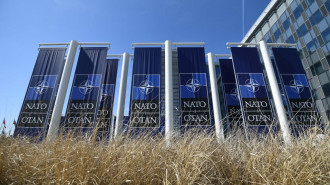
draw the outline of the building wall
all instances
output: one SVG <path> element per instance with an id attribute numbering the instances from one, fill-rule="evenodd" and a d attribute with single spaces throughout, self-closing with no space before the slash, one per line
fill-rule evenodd
<path id="1" fill-rule="evenodd" d="M 325 123 L 328 123 L 330 118 L 330 34 L 330 0 L 277 0 L 274 6 L 270 10 L 264 19 L 252 30 L 252 28 L 243 41 L 250 43 L 258 42 L 263 39 L 268 43 L 296 43 L 311 87 L 313 96 L 316 102 L 319 111 Z"/>

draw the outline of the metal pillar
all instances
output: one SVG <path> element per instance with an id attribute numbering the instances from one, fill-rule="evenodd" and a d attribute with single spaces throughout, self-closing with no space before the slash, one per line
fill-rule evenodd
<path id="1" fill-rule="evenodd" d="M 212 100 L 213 106 L 215 130 L 216 134 L 217 140 L 219 143 L 224 141 L 224 129 L 221 114 L 220 108 L 220 104 L 218 90 L 216 74 L 214 60 L 214 54 L 210 52 L 210 53 L 206 54 L 208 55 L 208 64 L 210 80 L 211 90 Z"/>
<path id="2" fill-rule="evenodd" d="M 274 99 L 275 108 L 277 113 L 278 118 L 283 136 L 284 141 L 287 145 L 291 143 L 291 138 L 290 131 L 288 123 L 288 121 L 285 109 L 283 103 L 277 80 L 275 74 L 273 66 L 269 55 L 267 46 L 266 42 L 263 40 L 259 42 L 261 54 L 263 59 L 266 72 L 270 86 L 272 95 Z"/>
<path id="3" fill-rule="evenodd" d="M 72 69 L 77 49 L 78 45 L 77 41 L 71 40 L 65 65 L 64 68 L 58 91 L 54 106 L 47 137 L 47 141 L 51 141 L 52 142 L 56 138 L 61 120 L 61 116 L 64 102 L 69 82 Z"/>
<path id="4" fill-rule="evenodd" d="M 118 136 L 120 136 L 122 132 L 123 122 L 124 113 L 125 101 L 126 93 L 127 79 L 128 71 L 129 57 L 129 53 L 125 52 L 126 53 L 123 53 L 122 65 L 120 82 L 119 93 L 117 111 L 117 116 L 115 126 L 114 136 L 115 140 Z"/>
<path id="5" fill-rule="evenodd" d="M 174 127 L 173 124 L 173 84 L 172 65 L 172 42 L 166 39 L 165 44 L 165 133 L 166 145 L 168 146 L 170 145 L 170 141 Z"/>

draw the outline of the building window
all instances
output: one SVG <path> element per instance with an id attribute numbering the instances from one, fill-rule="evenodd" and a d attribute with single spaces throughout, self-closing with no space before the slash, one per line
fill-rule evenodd
<path id="1" fill-rule="evenodd" d="M 307 11 L 307 13 L 311 13 L 312 14 L 318 10 L 319 8 L 319 7 L 315 1 L 308 9 L 310 11 Z"/>
<path id="2" fill-rule="evenodd" d="M 279 29 L 275 31 L 274 34 L 275 39 L 278 40 L 279 36 L 280 38 L 281 32 Z"/>
<path id="3" fill-rule="evenodd" d="M 285 14 L 285 12 L 287 8 L 286 9 L 286 4 L 282 1 L 278 7 L 277 11 L 276 9 L 277 15 L 281 16 L 284 12 Z"/>
<path id="4" fill-rule="evenodd" d="M 308 80 L 308 81 L 312 89 L 316 89 L 316 87 L 315 83 L 313 79 L 312 79 Z"/>
<path id="5" fill-rule="evenodd" d="M 310 43 L 308 42 L 312 41 L 312 39 L 311 34 L 306 34 L 303 38 L 303 39 L 305 43 Z"/>
<path id="6" fill-rule="evenodd" d="M 311 28 L 310 33 L 312 35 L 312 39 L 313 37 L 315 40 L 316 36 L 315 33 L 313 29 L 312 30 Z"/>
<path id="7" fill-rule="evenodd" d="M 296 9 L 294 11 L 293 9 L 293 14 L 296 19 L 298 19 L 301 15 L 301 14 L 303 11 L 303 9 L 301 5 L 298 5 Z"/>
<path id="8" fill-rule="evenodd" d="M 262 27 L 262 29 L 261 29 L 263 34 L 267 33 L 269 30 L 270 29 L 267 22 L 266 21 Z"/>
<path id="9" fill-rule="evenodd" d="M 256 35 L 255 37 L 258 43 L 262 38 L 262 35 L 261 30 L 259 30 Z"/>
<path id="10" fill-rule="evenodd" d="M 313 26 L 318 23 L 323 19 L 323 17 L 320 11 L 318 10 L 310 17 L 310 21 Z"/>
<path id="11" fill-rule="evenodd" d="M 327 99 L 323 99 L 322 102 L 324 107 L 327 109 L 327 106 L 328 108 L 330 104 L 328 104 Z"/>
<path id="12" fill-rule="evenodd" d="M 312 60 L 313 64 L 314 64 L 320 61 L 320 59 L 318 53 L 312 53 L 314 54 L 310 55 L 310 57 Z M 318 48 L 318 43 L 316 43 L 316 47 Z M 314 41 L 315 43 L 315 40 Z"/>
<path id="13" fill-rule="evenodd" d="M 284 30 L 287 30 L 291 24 L 291 22 L 290 18 L 288 18 L 282 23 Z"/>
<path id="14" fill-rule="evenodd" d="M 323 19 L 319 24 L 318 22 L 318 27 L 320 32 L 322 32 L 329 27 L 325 19 Z"/>
<path id="15" fill-rule="evenodd" d="M 295 8 L 299 5 L 298 4 L 295 0 L 293 0 L 291 4 L 290 5 L 291 10 L 293 11 L 295 9 L 297 9 Z"/>
<path id="16" fill-rule="evenodd" d="M 317 62 L 317 63 L 311 66 L 310 68 L 312 72 L 313 76 L 319 75 L 320 74 L 324 71 L 322 66 L 320 62 Z"/>
<path id="17" fill-rule="evenodd" d="M 306 43 L 306 47 L 309 53 L 311 54 L 316 51 L 317 48 L 316 47 L 313 41 L 309 42 L 307 45 Z"/>
<path id="18" fill-rule="evenodd" d="M 327 52 L 323 52 L 328 54 L 325 55 L 329 55 L 330 53 L 330 42 L 329 42 L 326 44 L 327 48 Z M 324 49 L 324 51 L 325 51 L 325 50 Z"/>
<path id="19" fill-rule="evenodd" d="M 330 97 L 330 83 L 328 83 L 322 86 L 322 87 L 325 97 Z"/>
<path id="20" fill-rule="evenodd" d="M 330 15 L 327 15 L 325 18 L 328 24 L 330 25 Z"/>
<path id="21" fill-rule="evenodd" d="M 272 43 L 273 42 L 271 36 L 270 32 L 267 32 L 264 37 L 264 39 L 266 42 L 267 43 Z"/>
<path id="22" fill-rule="evenodd" d="M 304 25 L 304 21 L 303 17 L 299 17 L 296 21 L 296 22 L 298 26 L 298 27 L 302 25 L 303 23 Z"/>
<path id="23" fill-rule="evenodd" d="M 287 11 L 283 11 L 285 12 L 281 15 L 280 19 L 282 23 L 284 30 L 287 30 L 292 22 L 291 21 L 291 20 Z"/>
<path id="24" fill-rule="evenodd" d="M 306 26 L 304 25 L 306 24 L 302 24 L 297 30 L 297 33 L 299 37 L 301 37 L 305 35 L 308 31 Z"/>
<path id="25" fill-rule="evenodd" d="M 279 28 L 278 22 L 276 22 L 272 27 L 273 35 L 274 33 L 275 40 L 278 40 L 279 36 L 280 38 L 281 32 Z"/>
<path id="26" fill-rule="evenodd" d="M 313 2 L 314 4 L 315 0 L 305 0 L 309 7 Z"/>
<path id="27" fill-rule="evenodd" d="M 289 37 L 293 34 L 292 33 L 291 29 L 288 29 L 285 33 L 286 36 Z"/>
<path id="28" fill-rule="evenodd" d="M 329 82 L 328 76 L 327 76 L 326 72 L 323 73 L 318 76 L 321 86 L 322 85 L 323 85 Z"/>
<path id="29" fill-rule="evenodd" d="M 323 38 L 326 43 L 330 41 L 330 28 L 327 28 L 326 30 L 321 33 Z"/>
<path id="30" fill-rule="evenodd" d="M 295 43 L 295 41 L 292 35 L 286 40 L 286 43 Z"/>
<path id="31" fill-rule="evenodd" d="M 272 14 L 269 19 L 269 26 L 272 27 L 275 23 L 277 20 L 277 18 L 276 13 L 272 13 Z"/>
<path id="32" fill-rule="evenodd" d="M 325 1 L 327 2 L 324 2 L 324 5 L 328 11 L 329 13 L 330 11 L 330 2 L 329 1 Z"/>

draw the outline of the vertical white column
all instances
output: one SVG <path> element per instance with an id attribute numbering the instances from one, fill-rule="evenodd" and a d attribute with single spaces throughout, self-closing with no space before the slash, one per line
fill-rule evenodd
<path id="1" fill-rule="evenodd" d="M 214 62 L 214 54 L 210 52 L 210 53 L 207 54 L 208 58 L 208 64 L 210 80 L 211 90 L 212 100 L 214 116 L 214 120 L 216 136 L 217 140 L 219 143 L 224 141 L 224 129 L 222 121 L 220 106 L 219 95 L 217 83 L 217 79 L 216 74 Z"/>
<path id="2" fill-rule="evenodd" d="M 69 82 L 72 69 L 77 49 L 78 45 L 78 44 L 75 40 L 71 40 L 68 52 L 66 61 L 64 67 L 64 68 L 57 95 L 55 102 L 53 111 L 51 119 L 47 137 L 47 141 L 53 142 L 55 138 L 56 138 L 61 120 L 61 116 L 65 98 Z"/>
<path id="3" fill-rule="evenodd" d="M 125 104 L 126 91 L 127 83 L 128 68 L 129 60 L 129 53 L 125 52 L 123 53 L 122 64 L 121 75 L 120 82 L 119 93 L 117 110 L 117 114 L 115 126 L 114 137 L 116 139 L 122 133 L 123 123 L 124 112 Z"/>
<path id="4" fill-rule="evenodd" d="M 281 96 L 274 70 L 268 51 L 268 49 L 265 41 L 263 40 L 259 42 L 261 52 L 268 79 L 270 85 L 271 91 L 274 101 L 275 107 L 283 136 L 284 141 L 287 145 L 291 143 L 291 136 L 286 113 Z"/>
<path id="5" fill-rule="evenodd" d="M 165 44 L 165 133 L 166 145 L 169 146 L 170 144 L 170 139 L 171 139 L 174 126 L 173 125 L 173 83 L 172 64 L 172 42 L 166 39 Z"/>

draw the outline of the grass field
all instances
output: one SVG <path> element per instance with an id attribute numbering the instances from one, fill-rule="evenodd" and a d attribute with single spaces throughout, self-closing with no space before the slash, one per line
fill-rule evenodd
<path id="1" fill-rule="evenodd" d="M 329 140 L 315 141 L 311 136 L 307 135 L 293 141 L 292 145 L 286 147 L 278 137 L 269 135 L 262 138 L 251 137 L 248 141 L 240 134 L 227 138 L 225 142 L 220 144 L 216 143 L 213 135 L 198 133 L 192 131 L 182 136 L 173 138 L 171 147 L 166 147 L 163 137 L 151 137 L 146 135 L 139 138 L 122 137 L 116 141 L 108 142 L 96 142 L 94 137 L 74 137 L 70 135 L 60 137 L 53 143 L 41 142 L 37 143 L 21 138 L 0 138 L 0 184 L 330 184 L 330 145 Z"/>

